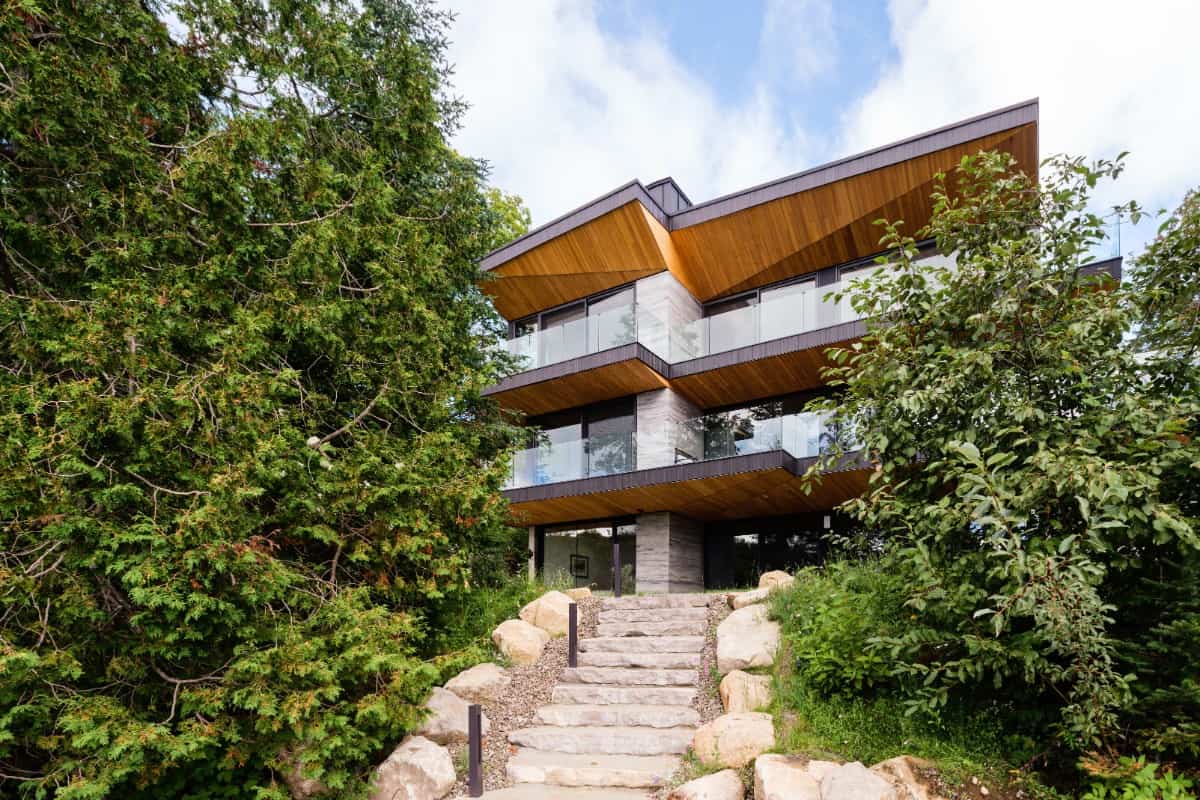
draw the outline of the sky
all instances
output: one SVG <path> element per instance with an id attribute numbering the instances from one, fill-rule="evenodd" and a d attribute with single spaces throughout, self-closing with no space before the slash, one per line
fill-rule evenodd
<path id="1" fill-rule="evenodd" d="M 1080 0 L 1008 0 L 1004 3 L 963 0 L 442 0 L 457 16 L 450 34 L 453 91 L 470 104 L 454 143 L 463 153 L 489 161 L 493 185 L 522 196 L 537 226 L 631 180 L 672 176 L 695 203 L 1025 100 L 1040 98 L 1040 154 L 1066 153 L 1096 160 L 1129 151 L 1126 171 L 1117 183 L 1099 188 L 1093 201 L 1097 210 L 1134 198 L 1149 211 L 1175 207 L 1188 187 L 1200 186 L 1200 52 L 1193 35 L 1200 27 L 1198 0 Z M 1122 252 L 1136 255 L 1161 221 L 1152 218 L 1135 227 L 1122 225 Z"/>

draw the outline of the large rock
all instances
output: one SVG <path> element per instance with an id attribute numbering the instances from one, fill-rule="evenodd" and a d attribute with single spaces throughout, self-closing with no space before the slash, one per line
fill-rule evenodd
<path id="1" fill-rule="evenodd" d="M 791 586 L 795 581 L 794 577 L 785 572 L 776 570 L 765 573 L 760 577 L 758 588 L 772 590 L 770 589 L 785 588 Z"/>
<path id="2" fill-rule="evenodd" d="M 504 669 L 493 663 L 482 663 L 464 671 L 446 683 L 446 689 L 470 703 L 487 704 L 496 702 L 501 698 L 512 680 Z"/>
<path id="3" fill-rule="evenodd" d="M 693 749 L 701 762 L 707 766 L 718 766 L 739 769 L 775 745 L 774 729 L 771 716 L 765 713 L 745 712 L 723 715 L 700 727 L 693 738 Z"/>
<path id="4" fill-rule="evenodd" d="M 756 758 L 754 772 L 754 800 L 821 800 L 820 786 L 817 779 L 808 773 L 807 760 L 775 754 L 765 754 Z"/>
<path id="5" fill-rule="evenodd" d="M 771 680 L 769 676 L 752 675 L 740 670 L 734 670 L 723 678 L 719 686 L 719 693 L 725 712 L 730 713 L 762 710 L 771 704 L 772 697 Z"/>
<path id="6" fill-rule="evenodd" d="M 566 635 L 569 627 L 569 607 L 573 601 L 568 595 L 558 591 L 550 591 L 523 607 L 519 613 L 520 619 L 544 630 L 553 636 Z"/>
<path id="7" fill-rule="evenodd" d="M 568 589 L 563 592 L 565 594 L 573 601 L 578 601 L 582 599 L 590 598 L 592 595 L 591 589 L 587 587 L 580 587 L 578 588 Z"/>
<path id="8" fill-rule="evenodd" d="M 898 800 L 898 792 L 890 781 L 871 771 L 859 762 L 851 762 L 829 771 L 820 779 L 821 800 Z"/>
<path id="9" fill-rule="evenodd" d="M 680 786 L 667 795 L 667 800 L 741 800 L 744 796 L 744 786 L 736 770 L 728 769 L 689 782 Z"/>
<path id="10" fill-rule="evenodd" d="M 522 620 L 506 620 L 495 629 L 492 635 L 492 640 L 502 654 L 514 664 L 524 666 L 535 664 L 540 656 L 551 635 L 542 629 Z"/>
<path id="11" fill-rule="evenodd" d="M 778 623 L 768 619 L 768 609 L 761 605 L 753 605 L 732 612 L 717 628 L 717 667 L 720 672 L 725 673 L 741 669 L 772 666 L 780 639 L 780 628 Z"/>
<path id="12" fill-rule="evenodd" d="M 447 744 L 459 742 L 464 743 L 468 741 L 468 714 L 469 704 L 452 692 L 440 687 L 435 687 L 425 706 L 431 712 L 417 734 L 440 744 Z M 485 715 L 481 714 L 481 727 L 483 735 L 487 735 L 491 724 Z"/>
<path id="13" fill-rule="evenodd" d="M 763 588 L 745 592 L 728 594 L 727 598 L 730 606 L 735 610 L 766 601 L 769 597 L 772 590 L 769 588 Z"/>
<path id="14" fill-rule="evenodd" d="M 370 800 L 439 800 L 452 790 L 456 782 L 456 775 L 452 759 L 447 749 L 421 736 L 412 736 L 405 739 L 377 769 Z"/>
<path id="15" fill-rule="evenodd" d="M 942 800 L 936 792 L 931 792 L 927 782 L 920 776 L 920 771 L 933 767 L 932 763 L 912 756 L 902 755 L 879 763 L 871 767 L 871 771 L 891 782 L 901 800 Z"/>
<path id="16" fill-rule="evenodd" d="M 282 778 L 293 800 L 310 800 L 327 791 L 328 787 L 318 779 L 304 776 L 303 769 L 299 755 L 299 750 L 291 750 L 281 753 L 281 759 L 288 767 L 282 771 Z"/>

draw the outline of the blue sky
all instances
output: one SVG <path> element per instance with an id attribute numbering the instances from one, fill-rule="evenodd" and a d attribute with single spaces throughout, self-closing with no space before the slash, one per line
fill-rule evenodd
<path id="1" fill-rule="evenodd" d="M 674 176 L 694 201 L 701 201 L 1036 96 L 1040 102 L 1041 155 L 1061 152 L 1098 158 L 1132 150 L 1126 174 L 1117 185 L 1101 187 L 1094 201 L 1097 209 L 1132 198 L 1152 209 L 1175 206 L 1187 187 L 1200 185 L 1200 160 L 1195 155 L 1200 105 L 1193 100 L 1200 71 L 1200 51 L 1191 39 L 1200 26 L 1200 4 L 1190 0 L 1143 0 L 1135 5 L 1113 1 L 1008 0 L 1003 4 L 963 0 L 747 0 L 443 0 L 458 16 L 450 35 L 455 88 L 471 105 L 455 143 L 463 152 L 489 160 L 494 184 L 523 196 L 538 225 L 630 180 Z M 1123 230 L 1123 251 L 1137 252 L 1156 225 Z"/>

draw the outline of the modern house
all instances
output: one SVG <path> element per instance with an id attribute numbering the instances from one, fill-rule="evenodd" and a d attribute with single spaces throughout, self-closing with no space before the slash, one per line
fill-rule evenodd
<path id="1" fill-rule="evenodd" d="M 821 372 L 829 346 L 851 343 L 866 331 L 849 304 L 825 297 L 872 268 L 880 252 L 878 218 L 901 219 L 914 231 L 930 218 L 934 173 L 951 169 L 964 155 L 991 149 L 1007 151 L 1030 173 L 1038 167 L 1038 105 L 1035 99 L 697 205 L 671 177 L 645 184 L 635 180 L 516 239 L 483 259 L 483 287 L 509 325 L 507 347 L 524 367 L 487 391 L 498 403 L 526 414 L 531 446 L 517 455 L 506 494 L 518 524 L 529 526 L 533 570 L 571 575 L 577 584 L 609 589 L 613 584 L 613 543 L 619 543 L 624 591 L 678 592 L 756 583 L 760 572 L 819 560 L 824 533 L 846 524 L 833 509 L 865 488 L 870 467 L 860 455 L 844 456 L 810 488 L 801 476 L 841 433 L 807 405 L 825 391 Z M 930 247 L 926 258 L 946 259 Z"/>

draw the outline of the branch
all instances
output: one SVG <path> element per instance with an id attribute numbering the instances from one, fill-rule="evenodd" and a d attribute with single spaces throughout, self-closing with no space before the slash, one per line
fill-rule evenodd
<path id="1" fill-rule="evenodd" d="M 123 470 L 154 490 L 159 491 L 176 496 L 197 496 L 210 495 L 211 492 L 204 490 L 196 490 L 184 491 L 174 490 L 159 486 L 155 484 L 126 467 Z"/>
<path id="2" fill-rule="evenodd" d="M 389 388 L 389 383 L 385 380 L 378 393 L 358 415 L 341 427 L 321 438 L 311 437 L 306 444 L 314 449 L 318 449 L 322 445 L 339 436 L 346 433 L 365 418 Z"/>
<path id="3" fill-rule="evenodd" d="M 351 198 L 352 199 L 341 204 L 325 214 L 303 220 L 276 222 L 247 222 L 248 227 L 296 227 L 325 220 L 331 218 L 353 205 L 355 199 Z"/>

